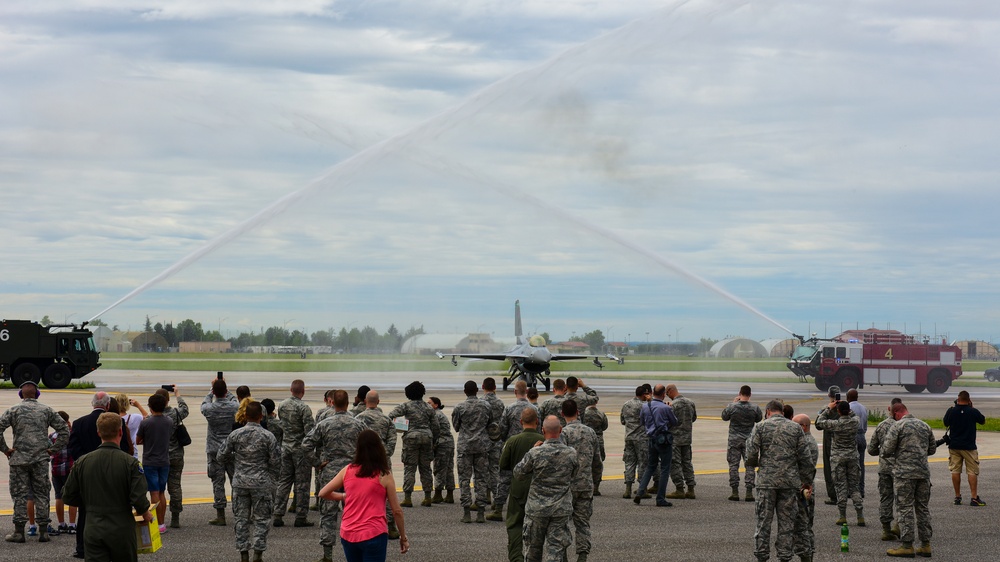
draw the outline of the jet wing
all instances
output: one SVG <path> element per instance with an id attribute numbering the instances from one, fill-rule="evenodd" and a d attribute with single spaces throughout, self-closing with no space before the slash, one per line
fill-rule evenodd
<path id="1" fill-rule="evenodd" d="M 436 354 L 438 358 L 452 357 L 453 359 L 458 358 L 463 358 L 485 360 L 505 361 L 509 358 L 525 357 L 522 355 L 514 355 L 503 353 L 482 354 L 468 353 L 445 353 L 437 352 Z"/>
<path id="2" fill-rule="evenodd" d="M 605 358 L 613 360 L 619 364 L 623 364 L 625 360 L 611 354 L 602 355 L 586 354 L 553 354 L 550 361 L 578 360 L 579 359 L 595 359 Z"/>

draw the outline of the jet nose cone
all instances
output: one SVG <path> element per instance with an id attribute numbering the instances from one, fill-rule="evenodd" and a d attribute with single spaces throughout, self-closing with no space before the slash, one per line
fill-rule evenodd
<path id="1" fill-rule="evenodd" d="M 538 362 L 546 363 L 550 361 L 552 356 L 551 352 L 545 348 L 540 348 L 534 350 L 532 354 L 533 359 Z"/>

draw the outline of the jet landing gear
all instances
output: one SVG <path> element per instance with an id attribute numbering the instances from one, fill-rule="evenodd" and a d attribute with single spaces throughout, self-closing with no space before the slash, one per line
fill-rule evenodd
<path id="1" fill-rule="evenodd" d="M 546 391 L 550 391 L 551 382 L 549 369 L 545 371 L 545 376 L 536 375 L 530 372 L 523 371 L 515 366 L 512 366 L 509 372 L 509 377 L 503 377 L 502 382 L 502 387 L 504 391 L 521 377 L 524 380 L 529 388 L 536 387 L 539 380 L 543 384 Z"/>

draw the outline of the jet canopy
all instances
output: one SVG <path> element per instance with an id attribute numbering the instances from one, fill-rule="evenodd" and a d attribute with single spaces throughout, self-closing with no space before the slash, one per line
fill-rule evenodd
<path id="1" fill-rule="evenodd" d="M 546 343 L 545 339 L 540 335 L 534 335 L 529 338 L 528 342 L 530 346 L 535 347 L 545 347 Z"/>

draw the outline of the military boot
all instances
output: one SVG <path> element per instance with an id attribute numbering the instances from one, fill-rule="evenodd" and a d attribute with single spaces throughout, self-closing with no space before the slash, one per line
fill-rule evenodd
<path id="1" fill-rule="evenodd" d="M 490 521 L 504 521 L 503 504 L 498 504 L 494 503 L 492 512 L 486 516 L 486 519 Z"/>
<path id="2" fill-rule="evenodd" d="M 835 523 L 835 525 L 840 526 L 844 525 L 847 523 L 846 516 L 846 509 L 840 509 L 839 512 L 840 516 L 839 517 Z"/>
<path id="3" fill-rule="evenodd" d="M 753 486 L 747 486 L 745 495 L 744 500 L 746 502 L 753 502 L 755 501 L 753 491 Z"/>
<path id="4" fill-rule="evenodd" d="M 694 488 L 694 486 L 689 486 L 685 495 L 684 496 L 685 499 L 696 499 Z"/>
<path id="5" fill-rule="evenodd" d="M 810 553 L 810 555 L 802 554 L 804 555 L 800 555 L 800 562 L 813 562 L 813 557 Z"/>
<path id="6" fill-rule="evenodd" d="M 262 562 L 263 551 L 258 550 L 254 550 L 253 562 Z"/>
<path id="7" fill-rule="evenodd" d="M 892 531 L 897 537 L 901 537 L 901 532 L 898 523 L 892 527 Z"/>
<path id="8" fill-rule="evenodd" d="M 926 557 L 930 558 L 932 555 L 930 541 L 922 541 L 921 546 L 914 551 L 917 556 Z"/>
<path id="9" fill-rule="evenodd" d="M 412 492 L 404 492 L 404 500 L 399 504 L 403 507 L 413 507 L 412 498 Z"/>
<path id="10" fill-rule="evenodd" d="M 856 509 L 857 515 L 857 526 L 860 527 L 865 527 L 866 523 L 863 515 L 863 511 L 862 509 L 858 509 L 857 511 Z"/>
<path id="11" fill-rule="evenodd" d="M 625 487 L 625 491 L 622 497 L 625 499 L 631 499 L 632 495 L 632 484 L 626 484 Z"/>
<path id="12" fill-rule="evenodd" d="M 284 525 L 283 518 L 279 516 L 280 517 L 274 517 L 273 521 L 272 522 L 272 527 L 283 527 Z"/>
<path id="13" fill-rule="evenodd" d="M 332 558 L 333 546 L 324 546 L 324 553 L 323 557 L 315 562 L 333 562 Z"/>
<path id="14" fill-rule="evenodd" d="M 305 518 L 296 518 L 294 522 L 293 526 L 298 528 L 301 527 L 312 527 L 316 524 L 309 521 Z"/>
<path id="15" fill-rule="evenodd" d="M 647 495 L 656 494 L 658 491 L 658 484 L 652 484 L 645 490 L 645 494 Z"/>
<path id="16" fill-rule="evenodd" d="M 25 527 L 25 523 L 15 524 L 15 531 L 5 537 L 5 542 L 21 543 L 25 543 L 26 540 L 24 531 Z"/>
<path id="17" fill-rule="evenodd" d="M 444 502 L 444 498 L 442 494 L 442 490 L 443 489 L 439 488 L 435 490 L 435 493 L 431 501 L 435 504 L 439 504 Z"/>
<path id="18" fill-rule="evenodd" d="M 172 511 L 170 521 L 170 528 L 180 528 L 180 512 L 176 512 Z"/>
<path id="19" fill-rule="evenodd" d="M 461 520 L 462 523 L 472 523 L 471 514 L 471 508 L 463 508 L 463 516 Z"/>
<path id="20" fill-rule="evenodd" d="M 454 490 L 452 489 L 448 489 L 445 496 L 444 501 L 444 503 L 450 504 L 454 504 L 454 496 L 453 494 Z"/>
<path id="21" fill-rule="evenodd" d="M 600 482 L 596 482 L 595 485 L 593 495 L 595 497 L 601 496 L 600 489 L 599 491 Z"/>
<path id="22" fill-rule="evenodd" d="M 485 507 L 480 507 L 477 512 L 476 524 L 477 523 L 484 523 L 486 522 L 485 515 Z"/>
<path id="23" fill-rule="evenodd" d="M 898 535 L 894 533 L 891 528 L 890 523 L 882 523 L 882 530 L 881 541 L 892 541 L 898 539 Z"/>
<path id="24" fill-rule="evenodd" d="M 888 549 L 886 552 L 888 556 L 914 558 L 915 556 L 915 552 L 913 547 L 912 542 L 903 542 L 900 547 L 892 549 Z"/>
<path id="25" fill-rule="evenodd" d="M 434 504 L 433 503 L 430 491 L 424 493 L 424 498 L 421 503 L 422 506 L 426 507 L 430 507 Z"/>
<path id="26" fill-rule="evenodd" d="M 588 553 L 581 553 L 577 555 L 577 557 L 576 562 L 587 562 L 588 557 Z"/>
<path id="27" fill-rule="evenodd" d="M 664 496 L 668 499 L 683 499 L 685 496 L 685 490 L 683 486 L 677 486 L 674 492 L 669 493 Z"/>
<path id="28" fill-rule="evenodd" d="M 217 517 L 209 521 L 209 525 L 220 526 L 226 526 L 225 509 L 223 508 L 217 508 Z"/>
<path id="29" fill-rule="evenodd" d="M 38 542 L 42 543 L 46 542 L 50 542 L 50 537 L 47 530 L 47 526 L 39 525 L 38 534 Z"/>
<path id="30" fill-rule="evenodd" d="M 241 562 L 250 562 L 250 558 L 249 553 L 248 551 L 240 551 Z"/>
<path id="31" fill-rule="evenodd" d="M 732 486 L 732 493 L 728 498 L 729 501 L 740 501 L 739 488 L 738 486 L 734 486 L 733 488 Z"/>
<path id="32" fill-rule="evenodd" d="M 392 540 L 396 540 L 400 538 L 400 533 L 399 535 L 398 529 L 394 521 L 389 521 L 387 527 L 388 525 L 388 539 Z"/>

